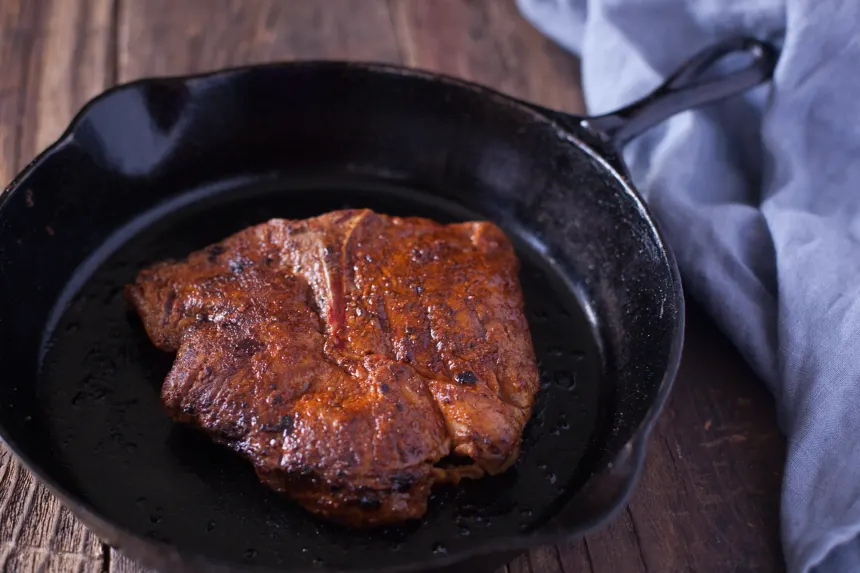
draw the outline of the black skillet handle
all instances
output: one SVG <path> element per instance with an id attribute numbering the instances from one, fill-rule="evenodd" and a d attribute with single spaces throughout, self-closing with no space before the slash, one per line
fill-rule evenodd
<path id="1" fill-rule="evenodd" d="M 618 149 L 651 127 L 680 112 L 736 95 L 768 80 L 772 76 L 777 60 L 777 52 L 771 45 L 752 38 L 741 37 L 725 40 L 703 50 L 686 62 L 658 88 L 648 96 L 613 113 L 582 119 L 579 124 L 594 131 L 603 139 Z M 715 66 L 726 57 L 734 55 L 744 55 L 750 61 L 743 67 L 710 79 L 702 79 L 710 72 L 715 72 Z"/>

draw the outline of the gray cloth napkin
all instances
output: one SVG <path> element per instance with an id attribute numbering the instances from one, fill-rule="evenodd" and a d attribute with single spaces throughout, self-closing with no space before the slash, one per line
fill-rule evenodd
<path id="1" fill-rule="evenodd" d="M 789 572 L 860 572 L 860 299 L 860 2 L 856 0 L 518 0 L 520 10 L 539 29 L 581 57 L 585 99 L 590 114 L 612 111 L 646 94 L 687 57 L 716 40 L 735 35 L 750 35 L 775 42 L 782 50 L 773 83 L 727 102 L 677 116 L 634 141 L 624 152 L 631 172 L 677 255 L 688 292 L 704 305 L 776 395 L 781 426 L 789 441 L 782 496 L 782 539 Z"/>

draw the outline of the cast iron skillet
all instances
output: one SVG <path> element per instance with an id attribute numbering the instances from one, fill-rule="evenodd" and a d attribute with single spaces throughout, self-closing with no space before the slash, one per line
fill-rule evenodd
<path id="1" fill-rule="evenodd" d="M 0 434 L 17 456 L 103 539 L 149 565 L 169 570 L 256 569 L 378 571 L 493 568 L 529 546 L 583 533 L 609 518 L 625 501 L 639 471 L 648 432 L 667 395 L 680 359 L 684 315 L 681 285 L 674 260 L 628 177 L 618 154 L 619 145 L 674 113 L 746 90 L 770 77 L 776 56 L 768 46 L 747 38 L 724 42 L 695 57 L 653 95 L 614 114 L 593 118 L 573 117 L 533 106 L 463 81 L 390 66 L 327 62 L 276 64 L 191 77 L 144 80 L 110 90 L 86 106 L 60 140 L 27 167 L 0 199 Z M 425 520 L 397 528 L 358 534 L 317 520 L 259 484 L 249 464 L 168 418 L 158 402 L 158 391 L 172 359 L 153 348 L 120 292 L 142 266 L 169 256 L 179 257 L 244 227 L 274 217 L 303 218 L 346 206 L 369 207 L 384 213 L 425 216 L 444 221 L 485 218 L 502 225 L 519 249 L 529 321 L 541 368 L 542 388 L 519 463 L 505 475 L 437 490 Z M 747 66 L 711 80 L 701 78 L 728 54 L 746 56 Z"/>

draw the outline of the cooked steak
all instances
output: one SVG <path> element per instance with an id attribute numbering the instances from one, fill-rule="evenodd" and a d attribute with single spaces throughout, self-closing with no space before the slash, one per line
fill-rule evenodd
<path id="1" fill-rule="evenodd" d="M 263 482 L 293 498 L 310 511 L 353 527 L 392 524 L 423 515 L 433 483 L 502 472 L 517 459 L 523 427 L 528 419 L 540 384 L 517 275 L 518 261 L 502 230 L 487 221 L 444 225 L 426 219 L 389 217 L 366 210 L 344 210 L 305 220 L 274 220 L 246 229 L 179 262 L 162 262 L 142 271 L 126 292 L 154 345 L 177 356 L 162 388 L 162 401 L 174 419 L 200 427 L 213 438 L 249 458 Z"/>

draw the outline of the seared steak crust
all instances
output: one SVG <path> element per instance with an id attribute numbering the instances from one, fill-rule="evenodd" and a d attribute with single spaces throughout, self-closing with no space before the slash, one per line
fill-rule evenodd
<path id="1" fill-rule="evenodd" d="M 353 526 L 387 525 L 423 515 L 432 483 L 504 471 L 517 457 L 523 428 L 530 415 L 539 381 L 517 276 L 518 264 L 511 245 L 500 229 L 487 221 L 446 225 L 424 219 L 387 217 L 367 210 L 344 210 L 305 220 L 273 220 L 240 232 L 179 262 L 162 262 L 142 271 L 126 291 L 154 345 L 177 356 L 162 388 L 162 400 L 173 418 L 196 426 L 249 459 L 264 482 L 317 514 Z M 467 464 L 445 465 L 451 455 L 471 459 Z"/>

